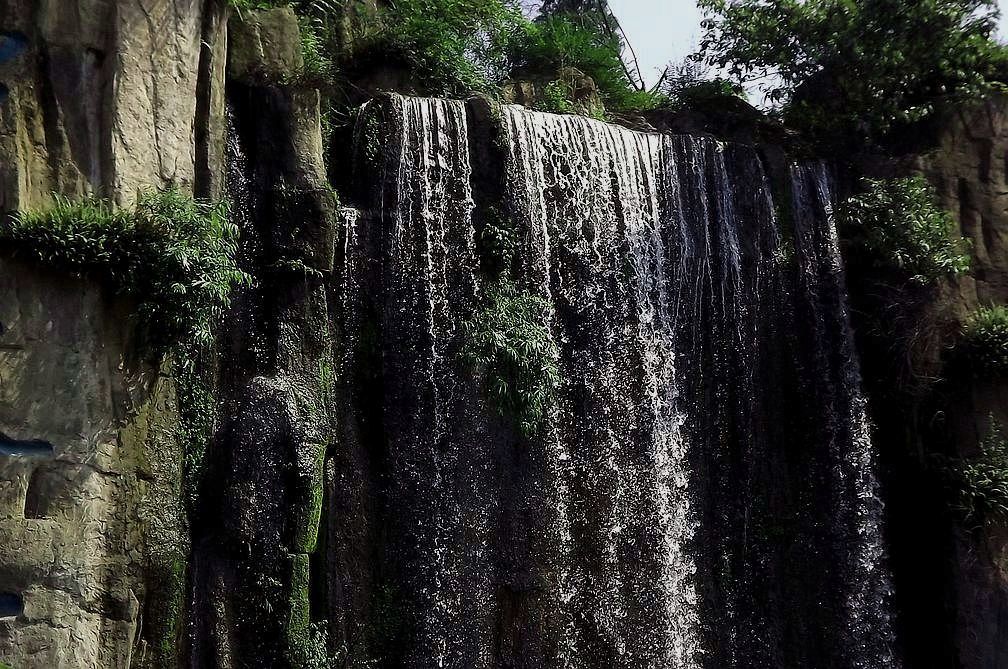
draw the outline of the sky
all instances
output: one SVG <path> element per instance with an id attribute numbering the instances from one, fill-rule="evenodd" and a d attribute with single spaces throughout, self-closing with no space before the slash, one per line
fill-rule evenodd
<path id="1" fill-rule="evenodd" d="M 701 36 L 700 22 L 702 18 L 694 0 L 609 0 L 610 6 L 619 19 L 634 46 L 645 78 L 651 83 L 658 78 L 668 62 L 681 62 L 684 57 L 695 50 Z M 999 32 L 1003 40 L 1008 40 L 1008 0 L 999 0 L 1002 12 Z"/>

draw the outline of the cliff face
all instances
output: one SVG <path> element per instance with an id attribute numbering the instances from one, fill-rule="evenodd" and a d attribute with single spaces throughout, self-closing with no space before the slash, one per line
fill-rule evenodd
<path id="1" fill-rule="evenodd" d="M 187 552 L 181 505 L 181 444 L 176 440 L 174 394 L 171 380 L 131 360 L 132 330 L 122 305 L 109 301 L 96 286 L 4 258 L 0 263 L 0 324 L 0 572 L 4 603 L 0 624 L 0 657 L 20 667 L 112 667 L 143 666 L 148 632 L 173 624 L 174 598 L 180 596 Z"/>
<path id="2" fill-rule="evenodd" d="M 890 511 L 899 647 L 891 639 L 882 511 L 830 208 L 831 180 L 821 164 L 788 162 L 777 149 L 726 145 L 706 138 L 648 135 L 574 117 L 555 117 L 485 104 L 381 96 L 366 107 L 347 145 L 334 145 L 328 167 L 354 209 L 342 208 L 326 177 L 318 91 L 303 84 L 297 18 L 286 9 L 229 17 L 222 3 L 205 0 L 0 0 L 0 32 L 24 48 L 0 67 L 10 97 L 0 104 L 0 213 L 47 206 L 53 192 L 73 197 L 95 193 L 127 204 L 138 190 L 174 186 L 199 196 L 227 197 L 242 236 L 239 265 L 255 279 L 237 290 L 203 370 L 212 381 L 212 436 L 192 444 L 179 415 L 186 396 L 168 361 L 154 369 L 137 343 L 128 303 L 90 280 L 0 254 L 0 658 L 17 668 L 317 666 L 324 660 L 413 667 L 598 667 L 897 666 L 904 650 L 910 666 L 1000 667 L 1004 662 L 1008 535 L 990 526 L 978 534 L 954 533 L 950 524 L 908 540 L 929 522 L 912 508 L 938 489 L 921 463 L 882 452 L 896 502 Z M 1008 301 L 1008 145 L 1001 102 L 950 122 L 937 151 L 918 160 L 976 245 L 974 275 L 943 288 L 928 317 L 960 319 L 980 303 Z M 558 379 L 537 423 L 521 424 L 488 397 L 495 371 L 466 348 L 466 338 L 503 276 L 509 282 L 501 302 L 536 316 L 519 326 L 539 334 Z M 874 408 L 881 434 L 970 453 L 993 414 L 1008 419 L 1003 386 L 970 380 L 934 395 L 912 420 Z M 350 10 L 341 31 L 349 45 L 367 26 Z M 868 369 L 870 390 L 892 380 Z M 202 467 L 188 456 L 206 447 Z"/>
<path id="3" fill-rule="evenodd" d="M 971 241 L 974 261 L 971 273 L 946 285 L 934 307 L 939 319 L 960 322 L 979 307 L 1008 304 L 1008 98 L 997 96 L 981 104 L 950 115 L 937 148 L 920 159 L 918 167 L 936 187 L 944 207 L 957 217 L 963 236 Z M 964 667 L 997 667 L 1008 663 L 1008 550 L 1008 530 L 996 520 L 974 530 L 960 530 L 956 532 L 953 570 L 956 650 Z M 975 377 L 949 372 L 952 381 L 940 389 L 933 409 L 937 424 L 931 431 L 939 445 L 944 438 L 954 452 L 967 457 L 977 454 L 979 442 L 990 433 L 993 421 L 1008 426 L 1008 383 L 1002 378 Z"/>
<path id="4" fill-rule="evenodd" d="M 140 190 L 174 184 L 185 189 L 205 189 L 221 169 L 224 47 L 221 6 L 201 0 L 4 0 L 0 7 L 4 33 L 26 40 L 26 51 L 0 66 L 0 76 L 11 91 L 2 109 L 3 122 L 0 146 L 6 167 L 0 187 L 0 210 L 28 209 L 46 203 L 52 191 L 73 196 L 94 192 L 126 202 Z"/>
<path id="5" fill-rule="evenodd" d="M 187 445 L 179 431 L 175 386 L 167 371 L 149 366 L 136 344 L 131 305 L 110 296 L 104 287 L 56 268 L 22 263 L 5 252 L 0 257 L 0 548 L 0 658 L 18 667 L 100 667 L 161 666 L 173 657 L 179 631 L 189 540 L 182 507 L 182 461 Z M 184 191 L 214 194 L 221 187 L 223 142 L 223 8 L 202 1 L 126 0 L 5 0 L 0 3 L 0 41 L 19 46 L 0 67 L 6 98 L 0 105 L 0 212 L 45 208 L 55 193 L 74 198 L 92 193 L 129 203 L 139 191 L 175 185 Z"/>
<path id="6" fill-rule="evenodd" d="M 1008 393 L 1003 379 L 975 373 L 956 348 L 963 323 L 978 307 L 1005 304 L 1008 299 L 1008 125 L 1008 101 L 997 95 L 980 104 L 947 113 L 937 125 L 932 147 L 922 154 L 884 163 L 870 162 L 863 167 L 868 175 L 879 179 L 919 171 L 934 185 L 943 208 L 952 213 L 962 234 L 972 244 L 973 270 L 927 289 L 880 278 L 878 270 L 851 257 L 848 265 L 854 316 L 886 491 L 889 544 L 894 573 L 897 623 L 909 666 L 997 667 L 1005 663 L 1008 650 L 1003 623 L 1007 601 L 1005 528 L 998 522 L 965 521 L 949 509 L 949 482 L 943 471 L 943 457 L 974 457 L 995 420 L 1003 425 L 1008 417 Z"/>

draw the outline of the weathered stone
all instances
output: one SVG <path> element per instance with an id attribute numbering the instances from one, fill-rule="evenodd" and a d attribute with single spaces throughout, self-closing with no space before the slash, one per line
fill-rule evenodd
<path id="1" fill-rule="evenodd" d="M 300 31 L 296 15 L 291 7 L 281 7 L 268 10 L 234 12 L 229 22 L 229 43 L 228 78 L 245 83 L 253 83 L 265 81 L 282 82 L 292 79 L 303 71 L 304 63 L 301 48 Z"/>
<path id="2" fill-rule="evenodd" d="M 19 667 L 83 667 L 116 668 L 146 665 L 132 654 L 142 607 L 162 584 L 150 576 L 181 558 L 186 549 L 180 502 L 181 456 L 174 434 L 174 391 L 168 380 L 131 362 L 132 333 L 122 305 L 109 302 L 97 286 L 68 275 L 4 258 L 0 260 L 0 317 L 0 433 L 19 438 L 43 439 L 53 444 L 52 455 L 0 456 L 0 582 L 24 597 L 24 615 L 0 622 L 0 657 Z M 145 619 L 146 626 L 157 613 L 151 610 Z M 147 627 L 142 638 L 151 639 Z"/>
<path id="3" fill-rule="evenodd" d="M 565 104 L 570 107 L 563 111 L 596 117 L 605 113 L 605 107 L 595 83 L 591 77 L 572 67 L 562 67 L 555 74 L 530 76 L 526 78 L 519 78 L 505 85 L 502 95 L 503 102 L 522 105 L 534 109 L 542 109 L 553 103 L 550 99 L 551 88 L 562 96 Z M 562 111 L 558 109 L 546 109 L 546 111 Z"/>

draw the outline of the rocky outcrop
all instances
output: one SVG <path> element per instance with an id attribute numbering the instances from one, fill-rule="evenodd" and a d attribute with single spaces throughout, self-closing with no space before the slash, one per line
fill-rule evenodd
<path id="1" fill-rule="evenodd" d="M 978 307 L 1008 304 L 1008 96 L 995 96 L 978 105 L 952 112 L 935 149 L 920 158 L 917 166 L 936 187 L 944 207 L 955 215 L 963 234 L 972 244 L 973 265 L 970 274 L 948 283 L 935 305 L 942 317 L 958 324 Z M 995 519 L 979 528 L 967 528 L 956 533 L 954 565 L 956 652 L 960 666 L 969 669 L 992 669 L 1008 663 L 1008 529 Z M 970 376 L 951 369 L 938 424 L 951 441 L 957 454 L 969 457 L 977 452 L 979 442 L 992 430 L 992 420 L 1008 426 L 1008 380 Z"/>
<path id="2" fill-rule="evenodd" d="M 323 159 L 319 92 L 296 85 L 300 59 L 297 21 L 289 9 L 233 17 L 229 94 L 233 122 L 229 146 L 228 192 L 234 221 L 242 226 L 243 268 L 255 278 L 255 286 L 240 292 L 222 338 L 218 429 L 211 441 L 206 472 L 200 484 L 200 508 L 194 521 L 194 566 L 188 664 L 194 667 L 305 666 L 305 657 L 328 649 L 309 629 L 320 613 L 309 596 L 326 569 L 313 565 L 319 541 L 324 463 L 332 445 L 334 375 L 327 284 L 333 268 L 336 200 L 326 181 Z"/>
<path id="3" fill-rule="evenodd" d="M 0 590 L 18 599 L 20 610 L 0 612 L 0 658 L 20 668 L 154 666 L 155 644 L 172 643 L 187 551 L 181 508 L 181 450 L 185 445 L 177 441 L 174 390 L 171 379 L 133 359 L 132 329 L 124 305 L 108 300 L 98 286 L 68 275 L 41 272 L 4 256 L 0 264 L 0 439 L 7 447 L 0 452 Z"/>
<path id="4" fill-rule="evenodd" d="M 0 80 L 7 82 L 10 97 L 0 108 L 0 202 L 0 211 L 27 209 L 46 204 L 52 192 L 75 196 L 96 192 L 123 202 L 131 200 L 138 190 L 175 185 L 186 191 L 198 186 L 198 164 L 220 164 L 204 154 L 222 150 L 222 127 L 206 128 L 210 115 L 197 116 L 198 88 L 205 95 L 222 87 L 221 67 L 211 67 L 211 76 L 201 78 L 201 68 L 207 65 L 203 50 L 218 51 L 223 35 L 215 17 L 225 10 L 215 0 L 3 0 L 0 5 L 4 31 L 21 35 L 28 41 L 26 51 L 0 66 Z"/>
<path id="5" fill-rule="evenodd" d="M 966 520 L 949 508 L 950 483 L 944 470 L 949 458 L 973 457 L 992 428 L 992 419 L 1008 425 L 1008 386 L 1004 380 L 977 374 L 956 350 L 964 320 L 979 307 L 1008 303 L 1008 98 L 997 95 L 973 107 L 947 111 L 936 123 L 936 134 L 927 152 L 894 160 L 866 159 L 858 168 L 873 178 L 888 178 L 914 172 L 923 173 L 936 189 L 942 206 L 954 215 L 962 235 L 972 243 L 972 270 L 925 288 L 908 283 L 848 256 L 848 273 L 876 440 L 881 449 L 887 498 L 890 551 L 894 568 L 897 621 L 909 667 L 955 666 L 967 669 L 992 669 L 1008 663 L 1008 544 L 1002 522 Z"/>

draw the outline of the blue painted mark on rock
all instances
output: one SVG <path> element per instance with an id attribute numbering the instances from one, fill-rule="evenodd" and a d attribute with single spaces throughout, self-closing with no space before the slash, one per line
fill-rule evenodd
<path id="1" fill-rule="evenodd" d="M 16 617 L 22 615 L 24 608 L 24 601 L 21 595 L 13 593 L 0 593 L 0 618 L 11 617 Z"/>
<path id="2" fill-rule="evenodd" d="M 20 440 L 11 438 L 0 432 L 0 456 L 4 456 L 13 457 L 17 456 L 24 457 L 52 457 L 55 449 L 51 443 L 43 440 Z"/>
<path id="3" fill-rule="evenodd" d="M 28 44 L 28 39 L 24 34 L 15 32 L 0 32 L 0 64 L 10 60 L 21 54 L 26 48 Z M 0 104 L 5 103 L 10 95 L 10 90 L 8 86 L 0 81 Z"/>
<path id="4" fill-rule="evenodd" d="M 0 64 L 19 55 L 24 51 L 28 43 L 27 37 L 21 33 L 13 32 L 0 32 Z"/>

